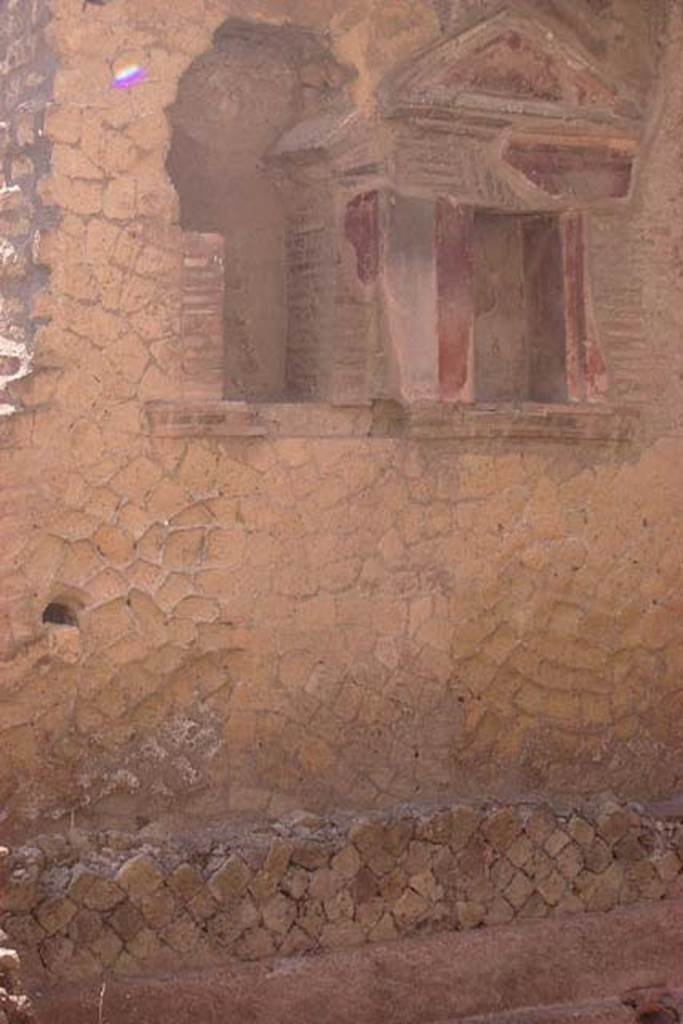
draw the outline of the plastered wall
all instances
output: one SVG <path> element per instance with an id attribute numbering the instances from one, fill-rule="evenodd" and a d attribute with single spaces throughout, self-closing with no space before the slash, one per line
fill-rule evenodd
<path id="1" fill-rule="evenodd" d="M 595 312 L 610 376 L 609 400 L 640 412 L 638 435 L 630 443 L 339 439 L 159 438 L 149 433 L 143 403 L 178 398 L 181 243 L 178 199 L 165 169 L 171 130 L 164 110 L 175 100 L 179 80 L 229 16 L 301 24 L 325 33 L 340 63 L 355 68 L 354 102 L 369 109 L 382 74 L 482 7 L 406 2 L 230 2 L 226 0 L 114 0 L 102 7 L 75 0 L 52 0 L 48 42 L 58 69 L 43 132 L 51 147 L 51 173 L 40 175 L 39 199 L 60 214 L 54 226 L 35 237 L 36 257 L 49 271 L 30 306 L 37 323 L 33 374 L 7 392 L 18 412 L 0 423 L 2 626 L 0 650 L 0 797 L 7 834 L 32 832 L 42 825 L 165 822 L 175 827 L 309 810 L 364 809 L 478 794 L 585 795 L 609 789 L 626 798 L 654 798 L 680 789 L 683 719 L 680 528 L 681 514 L 681 203 L 679 173 L 683 108 L 680 14 L 673 12 L 662 44 L 660 23 L 646 5 L 623 3 L 611 14 L 572 4 L 574 26 L 614 69 L 640 82 L 648 123 L 633 197 L 626 207 L 591 221 L 590 254 Z M 45 626 L 40 619 L 49 602 L 65 602 L 77 612 L 78 628 Z M 149 79 L 136 89 L 112 90 L 112 74 L 130 62 L 145 66 Z"/>

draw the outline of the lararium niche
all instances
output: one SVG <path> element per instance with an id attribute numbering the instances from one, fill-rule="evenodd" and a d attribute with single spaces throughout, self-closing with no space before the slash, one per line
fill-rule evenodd
<path id="1" fill-rule="evenodd" d="M 589 262 L 591 212 L 625 204 L 631 193 L 643 115 L 628 86 L 610 81 L 566 27 L 511 9 L 439 42 L 395 69 L 381 82 L 373 109 L 354 110 L 346 87 L 351 75 L 332 58 L 323 40 L 303 30 L 229 23 L 217 34 L 214 48 L 187 71 L 170 114 L 174 132 L 168 167 L 180 194 L 186 253 L 184 342 L 188 396 L 262 403 L 325 403 L 329 405 L 468 408 L 547 406 L 594 410 L 607 396 L 607 372 L 591 308 Z"/>

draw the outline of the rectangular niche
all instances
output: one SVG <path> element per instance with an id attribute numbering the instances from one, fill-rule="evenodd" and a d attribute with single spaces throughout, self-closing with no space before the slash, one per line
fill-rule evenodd
<path id="1" fill-rule="evenodd" d="M 474 401 L 491 403 L 517 401 L 564 403 L 568 401 L 563 250 L 560 218 L 551 214 L 512 215 L 486 211 L 474 211 L 472 237 L 474 292 Z"/>

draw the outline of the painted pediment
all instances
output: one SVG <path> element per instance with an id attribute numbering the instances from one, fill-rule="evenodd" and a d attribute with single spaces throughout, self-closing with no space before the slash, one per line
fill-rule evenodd
<path id="1" fill-rule="evenodd" d="M 505 12 L 488 21 L 438 44 L 389 76 L 380 89 L 380 100 L 385 116 L 423 116 L 443 118 L 456 117 L 468 111 L 477 112 L 480 119 L 494 121 L 527 114 L 536 117 L 571 117 L 590 121 L 633 122 L 639 114 L 634 105 L 627 103 L 617 86 L 607 80 L 580 44 L 573 46 L 541 20 Z"/>
<path id="2" fill-rule="evenodd" d="M 506 140 L 501 153 L 501 158 L 508 169 L 519 176 L 526 186 L 539 191 L 554 199 L 584 204 L 596 201 L 626 198 L 630 192 L 637 149 L 629 140 L 602 140 L 598 137 L 536 136 L 510 135 Z"/>

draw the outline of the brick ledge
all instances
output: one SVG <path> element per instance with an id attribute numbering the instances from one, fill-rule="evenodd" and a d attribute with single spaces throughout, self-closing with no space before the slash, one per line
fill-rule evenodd
<path id="1" fill-rule="evenodd" d="M 604 405 L 546 405 L 536 404 L 467 406 L 462 404 L 429 402 L 406 404 L 389 401 L 377 401 L 371 404 L 340 406 L 329 403 L 268 403 L 221 401 L 181 401 L 148 402 L 145 407 L 147 426 L 151 435 L 164 437 L 365 438 L 387 439 L 400 438 L 433 440 L 580 443 L 586 442 L 628 444 L 636 439 L 640 418 L 639 410 L 631 407 Z"/>

